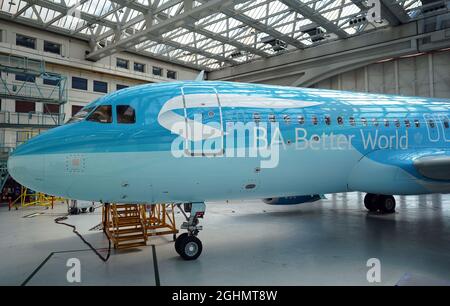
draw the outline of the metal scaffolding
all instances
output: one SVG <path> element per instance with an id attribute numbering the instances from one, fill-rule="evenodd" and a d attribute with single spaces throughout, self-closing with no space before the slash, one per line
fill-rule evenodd
<path id="1" fill-rule="evenodd" d="M 48 110 L 43 112 L 33 112 L 25 113 L 6 111 L 0 111 L 0 127 L 3 131 L 7 128 L 17 128 L 16 143 L 5 143 L 5 135 L 0 135 L 0 169 L 0 195 L 9 177 L 7 170 L 7 160 L 9 155 L 15 147 L 19 145 L 38 134 L 40 128 L 50 128 L 63 124 L 64 120 L 64 110 L 63 106 L 67 101 L 68 95 L 66 85 L 68 79 L 64 76 L 46 71 L 44 61 L 13 55 L 4 55 L 0 54 L 0 99 L 8 99 L 39 103 L 44 103 L 44 107 L 49 104 L 54 104 L 59 106 L 59 113 L 53 113 Z M 14 75 L 14 80 L 9 76 Z M 18 75 L 22 77 L 17 78 Z"/>

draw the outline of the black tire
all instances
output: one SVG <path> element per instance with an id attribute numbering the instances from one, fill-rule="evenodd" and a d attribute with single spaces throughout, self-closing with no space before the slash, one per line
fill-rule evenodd
<path id="1" fill-rule="evenodd" d="M 96 210 L 95 209 L 94 207 L 89 207 L 89 212 L 92 213 Z"/>
<path id="2" fill-rule="evenodd" d="M 189 236 L 182 240 L 182 242 L 179 247 L 181 257 L 186 260 L 193 260 L 197 259 L 200 255 L 202 251 L 202 244 L 200 240 L 197 237 L 193 236 Z"/>
<path id="3" fill-rule="evenodd" d="M 369 193 L 365 196 L 364 200 L 364 204 L 366 208 L 367 209 L 371 212 L 374 212 L 378 210 L 377 200 L 378 196 L 374 194 Z"/>
<path id="4" fill-rule="evenodd" d="M 176 238 L 175 243 L 175 249 L 178 254 L 181 255 L 180 252 L 180 246 L 183 240 L 187 238 L 188 237 L 188 233 L 184 233 L 180 235 Z"/>
<path id="5" fill-rule="evenodd" d="M 395 212 L 396 202 L 394 197 L 390 195 L 388 196 L 383 196 L 385 195 L 381 196 L 380 196 L 377 202 L 379 210 L 383 213 L 386 214 L 394 213 Z"/>

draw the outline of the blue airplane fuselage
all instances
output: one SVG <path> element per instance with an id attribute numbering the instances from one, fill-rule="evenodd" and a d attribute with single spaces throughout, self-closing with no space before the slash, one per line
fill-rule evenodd
<path id="1" fill-rule="evenodd" d="M 355 191 L 389 195 L 404 194 L 450 193 L 450 127 L 450 100 L 313 89 L 224 82 L 174 82 L 138 86 L 111 93 L 93 102 L 84 108 L 85 114 L 60 127 L 49 130 L 18 147 L 9 159 L 8 168 L 14 179 L 31 189 L 54 195 L 75 199 L 119 203 L 195 202 L 234 199 L 284 197 Z M 127 109 L 127 120 L 122 122 L 123 109 Z M 94 114 L 101 111 L 107 116 L 100 119 Z"/>

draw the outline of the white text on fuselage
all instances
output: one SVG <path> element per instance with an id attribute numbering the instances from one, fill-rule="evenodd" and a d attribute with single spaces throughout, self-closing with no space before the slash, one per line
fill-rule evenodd
<path id="1" fill-rule="evenodd" d="M 179 136 L 172 143 L 172 155 L 177 158 L 184 157 L 248 157 L 261 159 L 261 168 L 275 168 L 279 162 L 280 150 L 285 150 L 292 147 L 296 150 L 308 150 L 312 151 L 329 150 L 351 150 L 358 149 L 365 152 L 380 149 L 389 149 L 404 150 L 408 149 L 408 130 L 403 131 L 398 130 L 386 132 L 377 129 L 371 130 L 363 129 L 355 130 L 347 134 L 324 133 L 310 133 L 304 128 L 295 128 L 293 136 L 291 131 L 283 133 L 278 123 L 245 123 L 227 122 L 222 130 L 220 124 L 182 126 L 178 132 Z"/>

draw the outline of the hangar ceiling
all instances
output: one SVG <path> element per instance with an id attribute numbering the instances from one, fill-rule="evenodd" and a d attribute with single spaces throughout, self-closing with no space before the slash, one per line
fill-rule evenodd
<path id="1" fill-rule="evenodd" d="M 378 23 L 368 21 L 365 17 L 369 4 L 364 0 L 183 0 L 0 0 L 0 18 L 30 24 L 56 32 L 90 41 L 91 51 L 85 57 L 94 61 L 124 50 L 178 63 L 186 66 L 209 71 L 237 65 L 255 60 L 317 45 L 333 40 L 343 39 L 380 28 L 409 22 L 420 17 L 425 9 L 432 10 L 439 6 L 446 9 L 447 1 L 423 0 L 381 0 L 383 19 Z"/>

